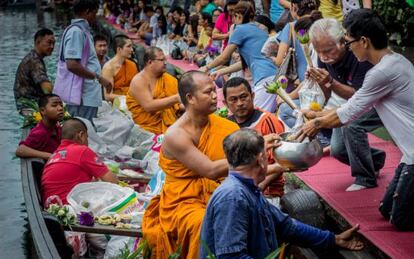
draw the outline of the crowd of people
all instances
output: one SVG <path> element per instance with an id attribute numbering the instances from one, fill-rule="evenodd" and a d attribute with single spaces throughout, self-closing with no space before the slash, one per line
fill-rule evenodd
<path id="1" fill-rule="evenodd" d="M 370 147 L 367 133 L 384 125 L 403 154 L 402 159 L 380 205 L 381 214 L 400 230 L 413 230 L 414 155 L 412 150 L 414 122 L 414 66 L 405 57 L 389 49 L 386 29 L 377 14 L 370 9 L 371 1 L 365 0 L 361 10 L 357 1 L 305 0 L 238 0 L 216 1 L 198 0 L 190 9 L 188 0 L 184 9 L 174 1 L 168 12 L 161 6 L 154 7 L 144 1 L 104 1 L 102 6 L 95 0 L 81 0 L 73 3 L 75 18 L 61 35 L 56 79 L 53 84 L 48 77 L 43 59 L 53 52 L 56 37 L 50 29 L 40 29 L 34 37 L 34 48 L 22 61 L 17 71 L 14 92 L 18 111 L 26 116 L 32 112 L 27 100 L 37 102 L 42 119 L 16 149 L 18 157 L 37 157 L 47 160 L 42 178 L 42 195 L 44 202 L 50 195 L 57 195 L 65 203 L 68 192 L 79 183 L 91 181 L 95 178 L 114 183 L 118 181 L 92 149 L 88 148 L 88 132 L 85 121 L 93 125 L 102 102 L 115 102 L 124 99 L 132 120 L 144 130 L 164 137 L 158 163 L 166 177 L 161 193 L 153 198 L 146 209 L 142 225 L 144 235 L 157 258 L 166 258 L 180 247 L 182 258 L 206 258 L 209 251 L 200 244 L 200 237 L 218 258 L 262 258 L 277 248 L 283 241 L 324 250 L 338 246 L 352 250 L 362 250 L 363 244 L 352 237 L 358 225 L 338 235 L 309 226 L 291 218 L 278 209 L 278 199 L 284 195 L 284 172 L 290 171 L 277 163 L 272 151 L 280 145 L 280 134 L 293 129 L 301 113 L 309 119 L 298 129 L 298 139 L 317 137 L 326 145 L 325 151 L 341 162 L 349 165 L 355 181 L 345 191 L 356 191 L 377 187 L 377 178 L 386 160 L 385 151 Z M 282 69 L 288 55 L 295 68 L 295 76 L 290 78 L 286 90 L 298 107 L 306 79 L 316 82 L 325 101 L 323 109 L 295 111 L 279 96 L 269 93 L 267 88 Z M 140 69 L 132 60 L 133 42 L 127 35 L 116 35 L 113 40 L 114 57 L 108 58 L 109 39 L 102 35 L 93 35 L 91 27 L 96 21 L 96 15 L 100 7 L 108 20 L 145 40 L 144 66 Z M 197 62 L 200 70 L 186 72 L 178 79 L 166 72 L 167 55 L 157 43 L 161 38 L 175 43 L 182 58 Z M 221 88 L 229 115 L 224 118 L 217 115 L 217 87 Z M 299 36 L 302 30 L 308 32 L 310 54 Z M 59 125 L 66 109 L 73 118 Z"/>

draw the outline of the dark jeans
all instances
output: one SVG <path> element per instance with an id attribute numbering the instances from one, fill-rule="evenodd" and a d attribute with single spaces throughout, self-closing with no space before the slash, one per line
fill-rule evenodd
<path id="1" fill-rule="evenodd" d="M 380 212 L 386 219 L 390 219 L 391 223 L 399 230 L 407 230 L 411 231 L 414 230 L 414 165 L 408 165 L 401 163 L 396 169 L 394 178 L 393 178 L 388 187 L 379 208 Z"/>
<path id="2" fill-rule="evenodd" d="M 331 141 L 331 155 L 341 162 L 351 166 L 351 173 L 353 177 L 356 177 L 355 183 L 361 185 L 368 187 L 376 187 L 377 184 L 375 172 L 379 171 L 384 165 L 386 155 L 384 151 L 373 148 L 369 145 L 367 132 L 370 132 L 382 126 L 382 123 L 375 109 L 373 109 L 350 124 L 333 130 Z"/>
<path id="3" fill-rule="evenodd" d="M 97 116 L 98 107 L 83 106 L 73 105 L 68 105 L 66 106 L 68 111 L 71 115 L 73 117 L 79 117 L 84 118 L 88 120 L 94 125 L 93 122 L 93 118 L 96 118 Z"/>

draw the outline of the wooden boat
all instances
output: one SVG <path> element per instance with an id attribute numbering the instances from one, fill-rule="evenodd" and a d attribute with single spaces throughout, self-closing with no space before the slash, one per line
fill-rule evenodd
<path id="1" fill-rule="evenodd" d="M 21 159 L 21 178 L 25 203 L 32 237 L 36 255 L 40 258 L 48 259 L 49 258 L 71 258 L 73 251 L 66 243 L 63 226 L 53 217 L 44 212 L 41 204 L 40 181 L 44 163 L 41 159 Z"/>

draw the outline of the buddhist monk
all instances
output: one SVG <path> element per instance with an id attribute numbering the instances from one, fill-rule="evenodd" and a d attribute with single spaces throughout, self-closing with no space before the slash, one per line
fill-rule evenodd
<path id="1" fill-rule="evenodd" d="M 134 77 L 127 95 L 126 100 L 128 108 L 131 113 L 134 120 L 140 127 L 156 134 L 161 134 L 165 132 L 167 128 L 175 122 L 180 109 L 180 98 L 178 94 L 178 83 L 176 78 L 166 73 L 166 59 L 162 50 L 156 47 L 150 47 L 145 50 L 144 57 L 144 69 Z"/>
<path id="2" fill-rule="evenodd" d="M 213 114 L 216 110 L 217 100 L 216 87 L 212 80 L 204 72 L 192 71 L 184 74 L 180 80 L 179 87 L 179 94 L 185 107 L 185 113 L 166 131 L 164 141 L 161 149 L 159 165 L 166 174 L 165 184 L 160 194 L 152 199 L 146 210 L 143 221 L 143 233 L 152 248 L 154 258 L 166 258 L 180 247 L 182 248 L 180 258 L 198 258 L 200 229 L 209 198 L 219 184 L 219 180 L 227 175 L 228 165 L 226 161 L 222 145 L 224 138 L 239 128 L 237 124 Z"/>
<path id="3" fill-rule="evenodd" d="M 130 85 L 132 79 L 138 72 L 137 66 L 133 61 L 129 60 L 133 52 L 132 43 L 131 39 L 124 35 L 119 35 L 114 38 L 114 46 L 115 56 L 107 62 L 105 64 L 102 70 L 102 76 L 113 84 L 113 88 L 111 92 L 104 91 L 105 99 L 109 101 L 113 101 L 117 96 L 123 95 L 127 95 Z"/>

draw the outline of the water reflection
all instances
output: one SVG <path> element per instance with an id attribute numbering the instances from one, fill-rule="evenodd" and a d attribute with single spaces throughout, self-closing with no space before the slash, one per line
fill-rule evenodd
<path id="1" fill-rule="evenodd" d="M 13 93 L 13 85 L 18 64 L 21 60 L 33 47 L 33 39 L 34 33 L 39 29 L 36 12 L 32 9 L 19 10 L 15 9 L 9 10 L 0 10 L 0 23 L 2 26 L 2 31 L 0 34 L 0 66 L 0 162 L 2 169 L 0 180 L 0 226 L 2 235 L 0 237 L 0 258 L 11 258 L 15 259 L 31 257 L 29 226 L 26 217 L 26 211 L 22 191 L 20 173 L 20 160 L 15 158 L 14 152 L 19 141 L 20 137 L 20 128 L 22 124 L 22 120 L 16 111 Z M 61 20 L 56 20 L 54 13 L 44 13 L 43 21 L 45 26 L 53 30 L 58 40 L 63 28 L 69 20 L 68 18 Z M 56 68 L 57 52 L 59 46 L 58 43 L 52 56 L 45 59 L 48 73 L 54 81 Z"/>

